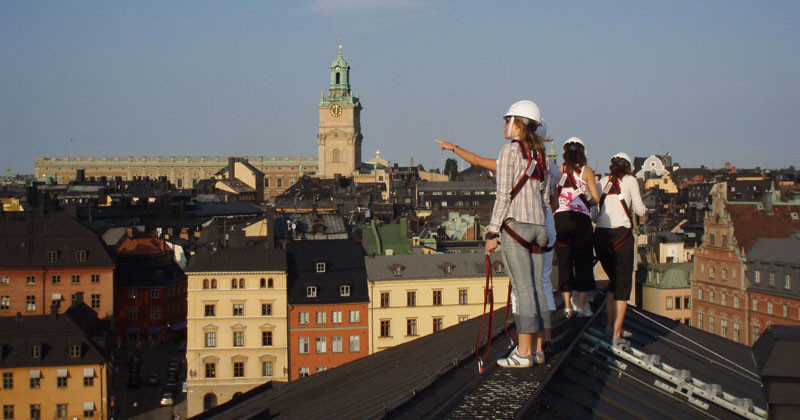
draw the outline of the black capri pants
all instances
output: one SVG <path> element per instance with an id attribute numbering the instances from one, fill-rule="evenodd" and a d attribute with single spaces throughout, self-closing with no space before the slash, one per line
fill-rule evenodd
<path id="1" fill-rule="evenodd" d="M 629 301 L 632 285 L 634 250 L 634 238 L 630 228 L 620 227 L 618 228 L 597 228 L 595 232 L 595 247 L 598 258 L 610 281 L 608 291 L 614 293 L 614 301 Z"/>
<path id="2" fill-rule="evenodd" d="M 575 291 L 583 292 L 595 289 L 595 280 L 593 274 L 593 268 L 594 262 L 592 225 L 590 217 L 580 212 L 572 211 L 565 211 L 554 214 L 556 232 L 555 255 L 557 260 L 558 274 L 558 291 L 562 292 Z"/>

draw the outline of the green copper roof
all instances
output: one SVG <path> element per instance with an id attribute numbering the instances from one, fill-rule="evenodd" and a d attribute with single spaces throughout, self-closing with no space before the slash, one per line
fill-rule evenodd
<path id="1" fill-rule="evenodd" d="M 407 236 L 407 219 L 401 218 L 399 223 L 377 224 L 373 221 L 368 225 L 364 233 L 369 235 L 367 242 L 366 250 L 368 254 L 388 255 L 387 251 L 394 255 L 403 254 L 412 254 L 411 244 Z"/>

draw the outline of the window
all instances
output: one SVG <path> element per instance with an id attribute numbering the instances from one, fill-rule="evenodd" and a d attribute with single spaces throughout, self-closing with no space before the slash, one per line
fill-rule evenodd
<path id="1" fill-rule="evenodd" d="M 313 286 L 308 286 L 307 289 L 307 297 L 312 298 L 318 297 L 317 296 L 317 287 Z"/>
<path id="2" fill-rule="evenodd" d="M 710 292 L 709 290 L 709 301 L 713 303 L 715 302 L 715 291 L 711 290 Z"/>
<path id="3" fill-rule="evenodd" d="M 10 297 L 8 296 L 0 296 L 0 310 L 9 310 L 10 308 Z"/>
<path id="4" fill-rule="evenodd" d="M 76 250 L 75 257 L 76 261 L 81 263 L 86 262 L 86 256 L 87 254 L 85 250 L 78 250 L 77 252 Z"/>
<path id="5" fill-rule="evenodd" d="M 261 303 L 261 310 L 262 316 L 271 316 L 272 314 L 272 304 L 265 303 Z"/>
<path id="6" fill-rule="evenodd" d="M 722 237 L 722 246 L 723 248 L 727 248 L 728 245 L 726 244 L 728 243 L 727 238 L 728 240 L 727 235 L 723 234 Z"/>
<path id="7" fill-rule="evenodd" d="M 308 324 L 309 322 L 309 312 L 302 311 L 304 312 L 298 312 L 298 323 L 301 324 Z"/>
<path id="8" fill-rule="evenodd" d="M 233 346 L 236 347 L 243 347 L 244 345 L 244 332 L 242 331 L 234 331 L 233 334 Z"/>
<path id="9" fill-rule="evenodd" d="M 712 265 L 710 265 L 709 268 L 709 278 L 712 278 L 712 280 L 715 276 L 715 267 Z"/>
<path id="10" fill-rule="evenodd" d="M 493 263 L 494 271 L 496 273 L 503 273 L 504 268 L 502 262 L 498 262 L 500 261 Z"/>
<path id="11" fill-rule="evenodd" d="M 754 311 L 758 311 L 758 300 L 755 298 L 753 298 L 752 301 L 752 310 Z"/>
<path id="12" fill-rule="evenodd" d="M 709 237 L 710 245 L 713 246 L 715 245 L 715 235 L 713 233 L 709 233 Z"/>
<path id="13" fill-rule="evenodd" d="M 300 337 L 299 340 L 299 345 L 298 349 L 300 354 L 308 354 L 310 350 L 309 349 L 309 338 L 307 337 Z"/>
<path id="14" fill-rule="evenodd" d="M 57 262 L 58 256 L 58 251 L 50 250 L 51 251 L 47 251 L 47 261 L 48 263 L 52 263 Z"/>
<path id="15" fill-rule="evenodd" d="M 36 359 L 40 358 L 41 354 L 41 346 L 37 345 L 35 345 L 31 347 L 31 357 Z"/>
<path id="16" fill-rule="evenodd" d="M 30 381 L 30 388 L 33 389 L 39 389 L 40 387 L 40 373 L 38 373 L 35 378 L 31 374 Z"/>
<path id="17" fill-rule="evenodd" d="M 205 347 L 210 348 L 216 347 L 216 332 L 206 332 L 205 335 Z"/>
<path id="18" fill-rule="evenodd" d="M 91 278 L 91 283 L 99 283 L 100 281 L 100 275 L 98 274 L 92 274 L 90 278 Z"/>
<path id="19" fill-rule="evenodd" d="M 343 285 L 341 286 L 340 287 L 340 296 L 345 297 L 350 296 L 350 286 L 348 285 Z"/>
<path id="20" fill-rule="evenodd" d="M 76 358 L 81 356 L 81 346 L 79 345 L 71 345 L 70 348 L 70 357 Z"/>
<path id="21" fill-rule="evenodd" d="M 216 364 L 212 362 L 208 363 L 205 363 L 205 378 L 215 378 L 216 376 Z"/>
<path id="22" fill-rule="evenodd" d="M 350 336 L 349 339 L 349 351 L 352 352 L 360 352 L 360 336 L 355 335 L 357 336 Z"/>
<path id="23" fill-rule="evenodd" d="M 775 285 L 775 273 L 774 271 L 770 271 L 769 276 L 769 286 L 774 287 Z"/>
<path id="24" fill-rule="evenodd" d="M 263 289 L 264 288 L 266 288 L 266 279 L 262 278 L 260 280 L 259 287 Z"/>
<path id="25" fill-rule="evenodd" d="M 4 372 L 3 375 L 3 389 L 13 389 L 13 373 L 9 372 Z"/>
<path id="26" fill-rule="evenodd" d="M 767 313 L 771 315 L 772 313 L 773 315 L 773 302 L 769 301 L 771 302 L 767 302 Z"/>
<path id="27" fill-rule="evenodd" d="M 388 308 L 390 305 L 390 296 L 389 292 L 381 292 L 380 297 L 380 307 L 383 308 Z"/>
<path id="28" fill-rule="evenodd" d="M 684 296 L 684 309 L 691 309 L 690 306 L 690 296 Z"/>
<path id="29" fill-rule="evenodd" d="M 128 292 L 129 298 L 130 299 L 136 299 L 137 297 L 137 289 L 129 289 L 129 294 Z"/>
<path id="30" fill-rule="evenodd" d="M 316 262 L 316 272 L 319 273 L 324 273 L 326 270 L 326 263 L 322 262 L 318 262 L 317 264 Z"/>
<path id="31" fill-rule="evenodd" d="M 703 299 L 703 289 L 698 289 L 698 295 L 697 299 L 702 301 Z"/>
<path id="32" fill-rule="evenodd" d="M 71 275 L 71 283 L 74 284 L 79 284 L 80 282 L 80 275 Z"/>
<path id="33" fill-rule="evenodd" d="M 341 323 L 342 323 L 342 311 L 332 311 L 332 323 L 336 324 Z"/>
<path id="34" fill-rule="evenodd" d="M 697 324 L 696 326 L 697 328 L 702 330 L 703 328 L 703 314 L 701 313 L 697 313 Z"/>
<path id="35" fill-rule="evenodd" d="M 682 301 L 680 296 L 676 296 L 675 299 L 675 300 L 674 308 L 677 310 L 681 309 L 681 305 Z"/>
<path id="36" fill-rule="evenodd" d="M 233 363 L 233 376 L 236 377 L 244 377 L 244 362 L 239 361 Z"/>
<path id="37" fill-rule="evenodd" d="M 728 272 L 726 268 L 722 268 L 721 272 L 721 276 L 722 280 L 727 280 L 727 274 Z"/>
<path id="38" fill-rule="evenodd" d="M 267 288 L 274 288 L 274 280 L 271 278 L 269 278 L 267 284 Z"/>
<path id="39" fill-rule="evenodd" d="M 433 305 L 436 306 L 442 305 L 442 291 L 440 290 L 434 290 L 433 293 Z"/>
<path id="40" fill-rule="evenodd" d="M 57 418 L 67 418 L 67 404 L 57 404 Z"/>
<path id="41" fill-rule="evenodd" d="M 262 376 L 267 377 L 269 377 L 273 376 L 273 362 L 269 361 L 266 361 L 262 362 Z"/>
<path id="42" fill-rule="evenodd" d="M 760 282 L 760 271 L 756 270 L 754 273 L 754 282 L 757 284 L 761 283 Z"/>
<path id="43" fill-rule="evenodd" d="M 342 337 L 340 336 L 332 336 L 331 345 L 331 349 L 332 353 L 341 353 L 342 351 Z"/>
<path id="44" fill-rule="evenodd" d="M 238 287 L 238 282 L 235 278 L 231 280 L 231 289 L 237 289 Z"/>
<path id="45" fill-rule="evenodd" d="M 265 177 L 264 180 L 264 186 L 265 188 L 269 188 L 270 186 L 270 179 L 269 177 Z"/>
<path id="46" fill-rule="evenodd" d="M 733 307 L 736 309 L 738 309 L 740 305 L 739 298 L 738 296 L 734 296 L 733 299 Z"/>
<path id="47" fill-rule="evenodd" d="M 389 337 L 390 335 L 390 320 L 381 320 L 380 323 L 380 337 Z"/>
<path id="48" fill-rule="evenodd" d="M 320 337 L 316 337 L 316 352 L 319 353 L 326 353 L 327 351 L 327 339 L 324 335 Z"/>
<path id="49" fill-rule="evenodd" d="M 445 275 L 453 274 L 452 273 L 453 269 L 453 265 L 448 263 L 445 263 L 442 268 Z"/>
<path id="50" fill-rule="evenodd" d="M 673 297 L 671 296 L 667 296 L 666 299 L 666 309 L 668 310 L 672 310 L 673 308 Z"/>
<path id="51" fill-rule="evenodd" d="M 733 341 L 738 342 L 740 341 L 740 327 L 739 323 L 735 322 L 733 324 Z"/>
<path id="52" fill-rule="evenodd" d="M 752 342 L 755 342 L 757 339 L 759 335 L 759 327 L 757 326 L 753 326 L 752 331 Z"/>
<path id="53" fill-rule="evenodd" d="M 440 317 L 434 317 L 433 320 L 433 332 L 435 333 L 442 330 L 443 326 L 443 319 Z"/>
<path id="54" fill-rule="evenodd" d="M 60 284 L 61 282 L 61 276 L 59 275 L 53 275 L 51 278 L 51 282 L 54 284 Z"/>
<path id="55" fill-rule="evenodd" d="M 57 387 L 60 388 L 66 388 L 68 383 L 68 378 L 66 377 L 58 377 L 57 380 Z"/>
<path id="56" fill-rule="evenodd" d="M 460 323 L 465 322 L 470 318 L 467 316 L 461 315 L 459 316 L 458 317 L 458 322 Z"/>
<path id="57" fill-rule="evenodd" d="M 156 320 L 160 318 L 160 307 L 158 306 L 151 306 L 150 311 L 150 319 L 152 320 Z"/>
<path id="58" fill-rule="evenodd" d="M 393 264 L 391 268 L 394 276 L 398 276 L 402 275 L 403 267 L 399 264 Z"/>
<path id="59" fill-rule="evenodd" d="M 202 288 L 205 289 L 209 289 L 209 280 L 207 279 L 203 279 L 203 284 Z"/>
<path id="60" fill-rule="evenodd" d="M 217 289 L 217 280 L 215 279 L 211 279 L 210 288 L 211 289 Z"/>
<path id="61" fill-rule="evenodd" d="M 721 297 L 721 303 L 723 306 L 727 306 L 727 296 L 724 292 Z"/>
<path id="62" fill-rule="evenodd" d="M 458 294 L 459 292 L 459 303 L 460 305 L 464 305 L 468 304 L 468 290 L 466 289 L 459 289 Z"/>
<path id="63" fill-rule="evenodd" d="M 36 281 L 35 280 L 35 276 L 27 276 L 26 279 L 26 284 L 29 285 L 35 285 Z"/>
<path id="64" fill-rule="evenodd" d="M 100 307 L 100 294 L 92 294 L 91 297 L 91 308 L 95 309 L 99 309 Z"/>
<path id="65" fill-rule="evenodd" d="M 708 332 L 714 334 L 714 326 L 715 328 L 714 322 L 715 320 L 713 315 L 709 315 L 708 320 Z"/>
<path id="66" fill-rule="evenodd" d="M 245 279 L 241 278 L 239 280 L 239 289 L 245 289 L 246 287 L 246 283 Z"/>
<path id="67" fill-rule="evenodd" d="M 407 306 L 411 307 L 416 306 L 416 292 L 414 291 L 408 291 L 407 294 Z"/>
<path id="68" fill-rule="evenodd" d="M 262 346 L 273 346 L 272 331 L 262 331 Z"/>
<path id="69" fill-rule="evenodd" d="M 316 323 L 319 324 L 326 324 L 326 318 L 327 312 L 323 311 L 320 311 L 316 312 Z"/>
<path id="70" fill-rule="evenodd" d="M 307 367 L 300 367 L 299 370 L 299 376 L 300 378 L 304 378 L 309 376 L 309 368 Z M 280 177 L 279 180 L 280 182 Z"/>
<path id="71" fill-rule="evenodd" d="M 352 323 L 359 323 L 360 321 L 360 311 L 358 310 L 350 310 L 349 313 L 349 322 Z"/>
<path id="72" fill-rule="evenodd" d="M 240 303 L 236 303 L 238 304 L 233 304 L 232 311 L 232 315 L 235 316 L 244 316 L 244 304 Z"/>
<path id="73" fill-rule="evenodd" d="M 30 419 L 33 420 L 40 420 L 41 418 L 41 411 L 40 404 L 31 404 L 30 407 Z"/>
<path id="74" fill-rule="evenodd" d="M 782 316 L 786 318 L 788 318 L 788 305 L 784 304 L 782 306 Z"/>
<path id="75" fill-rule="evenodd" d="M 131 320 L 137 320 L 138 318 L 138 307 L 132 306 L 128 308 L 128 319 Z"/>
<path id="76" fill-rule="evenodd" d="M 727 320 L 725 319 L 721 319 L 720 326 L 720 335 L 727 338 Z"/>
<path id="77" fill-rule="evenodd" d="M 206 304 L 204 308 L 205 308 L 204 313 L 206 317 L 214 317 L 215 315 L 215 305 L 213 304 Z"/>
<path id="78" fill-rule="evenodd" d="M 416 336 L 417 334 L 417 319 L 410 318 L 412 319 L 407 319 L 407 334 L 405 335 L 412 336 Z"/>
<path id="79" fill-rule="evenodd" d="M 319 366 L 317 367 L 316 368 L 316 373 L 322 372 L 327 370 L 327 367 L 325 366 Z"/>
<path id="80" fill-rule="evenodd" d="M 160 290 L 158 289 L 151 289 L 150 294 L 151 299 L 159 299 L 160 295 Z"/>
<path id="81" fill-rule="evenodd" d="M 36 304 L 35 299 L 36 299 L 35 295 L 29 295 L 31 296 L 26 296 L 26 309 L 29 311 L 35 311 L 36 309 Z"/>
<path id="82" fill-rule="evenodd" d="M 94 377 L 90 376 L 85 376 L 83 379 L 84 388 L 85 387 L 92 387 L 94 384 Z"/>

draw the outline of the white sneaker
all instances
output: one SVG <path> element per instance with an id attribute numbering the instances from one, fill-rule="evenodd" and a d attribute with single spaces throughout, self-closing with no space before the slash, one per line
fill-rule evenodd
<path id="1" fill-rule="evenodd" d="M 499 359 L 497 362 L 498 366 L 508 368 L 528 368 L 534 366 L 534 359 L 533 355 L 526 357 L 521 357 L 517 352 L 516 347 L 507 358 Z"/>
<path id="2" fill-rule="evenodd" d="M 565 319 L 570 319 L 574 316 L 574 312 L 573 309 L 565 307 L 564 310 L 564 315 Z"/>
<path id="3" fill-rule="evenodd" d="M 592 317 L 593 313 L 591 309 L 587 304 L 585 308 L 581 310 L 577 310 L 576 313 L 578 317 L 583 318 Z"/>

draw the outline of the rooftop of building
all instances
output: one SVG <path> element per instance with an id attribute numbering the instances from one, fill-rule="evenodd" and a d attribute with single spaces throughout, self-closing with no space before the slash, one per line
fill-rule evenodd
<path id="1" fill-rule="evenodd" d="M 298 305 L 365 302 L 369 302 L 369 293 L 367 287 L 367 279 L 364 264 L 364 251 L 360 243 L 347 239 L 339 240 L 316 240 L 294 241 L 289 243 L 287 249 L 287 258 L 289 282 L 288 300 L 290 304 Z M 316 287 L 315 296 L 309 296 L 306 288 L 310 286 Z M 342 293 L 341 286 L 350 286 L 347 294 Z M 321 271 L 317 264 L 323 264 Z"/>
<path id="2" fill-rule="evenodd" d="M 734 233 L 738 247 L 748 252 L 759 238 L 788 238 L 791 231 L 800 230 L 800 205 L 773 205 L 771 212 L 759 203 L 728 203 L 726 209 L 734 226 Z"/>
<path id="3" fill-rule="evenodd" d="M 185 271 L 189 273 L 210 272 L 286 272 L 286 256 L 284 251 L 259 247 L 220 247 L 209 252 L 199 253 L 190 260 Z"/>
<path id="4" fill-rule="evenodd" d="M 748 252 L 748 262 L 759 262 L 785 264 L 800 265 L 800 239 L 796 235 L 788 238 L 758 238 Z"/>
<path id="5" fill-rule="evenodd" d="M 486 273 L 485 256 L 481 251 L 473 248 L 472 252 L 448 254 L 418 254 L 396 255 L 383 255 L 367 256 L 365 260 L 368 280 L 373 281 L 403 281 L 411 279 L 441 279 L 446 277 L 463 278 L 484 277 Z M 490 260 L 495 271 L 502 268 L 503 263 L 500 254 L 496 252 Z M 498 276 L 505 276 L 504 271 L 494 274 Z"/>

